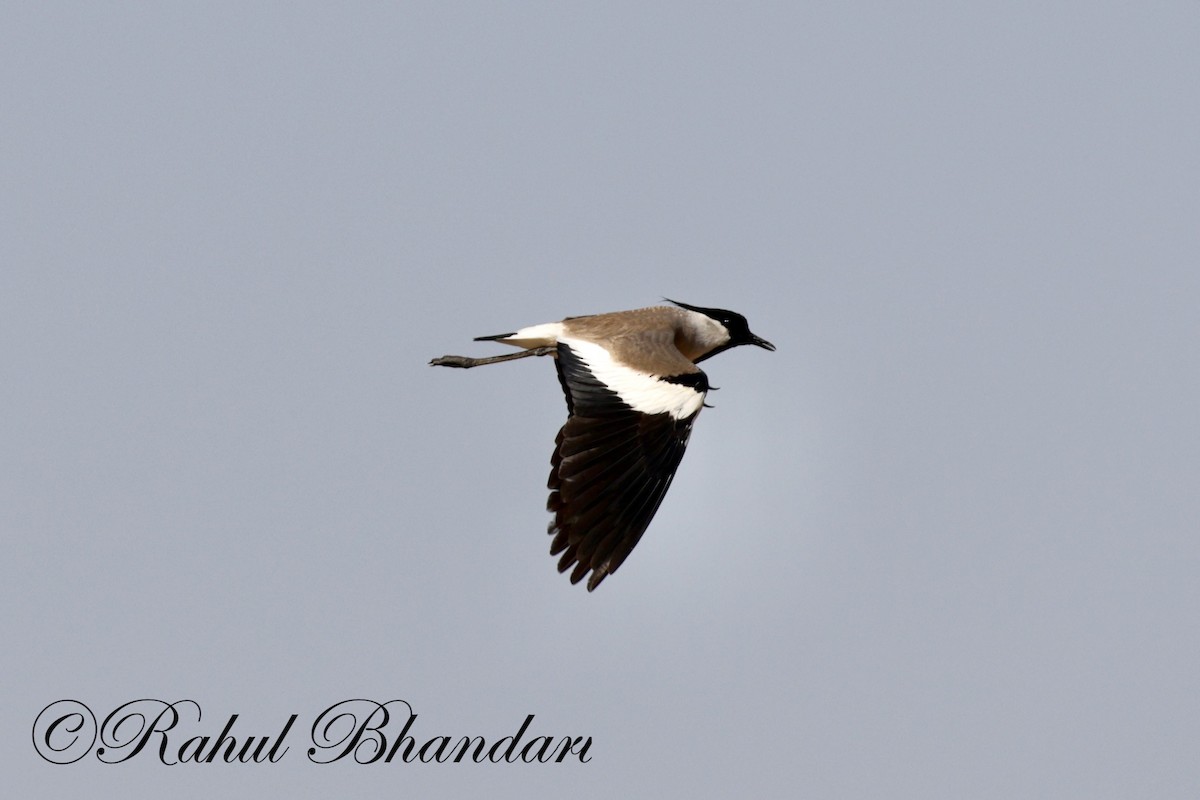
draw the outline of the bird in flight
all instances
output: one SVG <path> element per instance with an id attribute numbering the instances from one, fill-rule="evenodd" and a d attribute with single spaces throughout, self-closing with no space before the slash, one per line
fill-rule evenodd
<path id="1" fill-rule="evenodd" d="M 774 352 L 774 345 L 752 333 L 744 316 L 723 309 L 705 308 L 669 300 L 673 305 L 576 317 L 528 327 L 509 333 L 478 337 L 474 341 L 494 341 L 523 348 L 518 352 L 483 358 L 448 355 L 430 361 L 433 366 L 467 368 L 532 356 L 553 356 L 568 408 L 568 418 L 558 434 L 551 462 L 547 508 L 553 514 L 551 555 L 559 555 L 558 571 L 570 570 L 573 585 L 588 576 L 587 587 L 590 592 L 623 563 L 644 533 L 660 505 L 684 453 L 694 421 L 702 409 L 710 384 L 697 363 L 732 347 L 751 344 Z"/>

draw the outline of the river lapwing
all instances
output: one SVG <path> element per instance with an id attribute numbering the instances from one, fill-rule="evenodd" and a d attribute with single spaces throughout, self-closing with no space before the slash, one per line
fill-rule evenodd
<path id="1" fill-rule="evenodd" d="M 697 363 L 729 348 L 751 344 L 774 352 L 775 346 L 751 332 L 744 316 L 727 310 L 698 307 L 670 300 L 673 305 L 563 319 L 497 335 L 477 337 L 475 341 L 494 341 L 524 348 L 519 352 L 483 358 L 448 355 L 431 360 L 430 365 L 467 368 L 532 356 L 553 356 L 568 408 L 568 419 L 557 436 L 549 482 L 548 510 L 553 513 L 551 555 L 560 555 L 558 571 L 571 569 L 570 582 L 577 583 L 590 572 L 587 584 L 589 592 L 618 569 L 641 538 L 660 505 L 684 453 L 694 421 L 702 409 L 710 384 Z"/>

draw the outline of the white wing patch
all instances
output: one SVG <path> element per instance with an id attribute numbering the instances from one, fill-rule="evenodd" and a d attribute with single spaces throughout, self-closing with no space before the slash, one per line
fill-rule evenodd
<path id="1" fill-rule="evenodd" d="M 624 403 L 639 413 L 648 414 L 669 413 L 674 419 L 683 419 L 693 416 L 702 408 L 705 394 L 691 387 L 662 380 L 657 376 L 635 370 L 614 361 L 606 349 L 592 342 L 560 336 L 558 341 L 569 346 L 587 365 L 590 372 L 601 382 L 620 397 Z"/>

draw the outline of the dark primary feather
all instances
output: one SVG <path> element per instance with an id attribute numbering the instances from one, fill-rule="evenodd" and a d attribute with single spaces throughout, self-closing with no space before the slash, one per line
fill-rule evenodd
<path id="1" fill-rule="evenodd" d="M 592 590 L 609 574 L 615 571 L 637 544 L 660 505 L 684 453 L 696 414 L 677 420 L 667 413 L 649 415 L 636 412 L 590 373 L 585 363 L 566 344 L 558 343 L 556 365 L 568 406 L 569 418 L 557 436 L 548 486 L 550 492 L 547 507 L 555 515 L 548 532 L 553 536 L 551 555 L 561 554 L 558 567 L 561 572 L 573 567 L 570 579 L 575 584 L 591 571 L 587 589 Z M 703 392 L 708 386 L 702 371 L 677 381 Z"/>

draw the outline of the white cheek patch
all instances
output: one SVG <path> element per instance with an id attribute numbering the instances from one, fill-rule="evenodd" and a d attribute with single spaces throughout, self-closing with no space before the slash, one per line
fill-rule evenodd
<path id="1" fill-rule="evenodd" d="M 559 342 L 568 345 L 586 365 L 595 378 L 619 396 L 624 403 L 637 412 L 649 415 L 667 413 L 676 419 L 684 419 L 695 415 L 703 406 L 705 393 L 686 385 L 665 381 L 654 375 L 638 371 L 615 362 L 606 349 L 594 343 L 560 336 Z"/>

